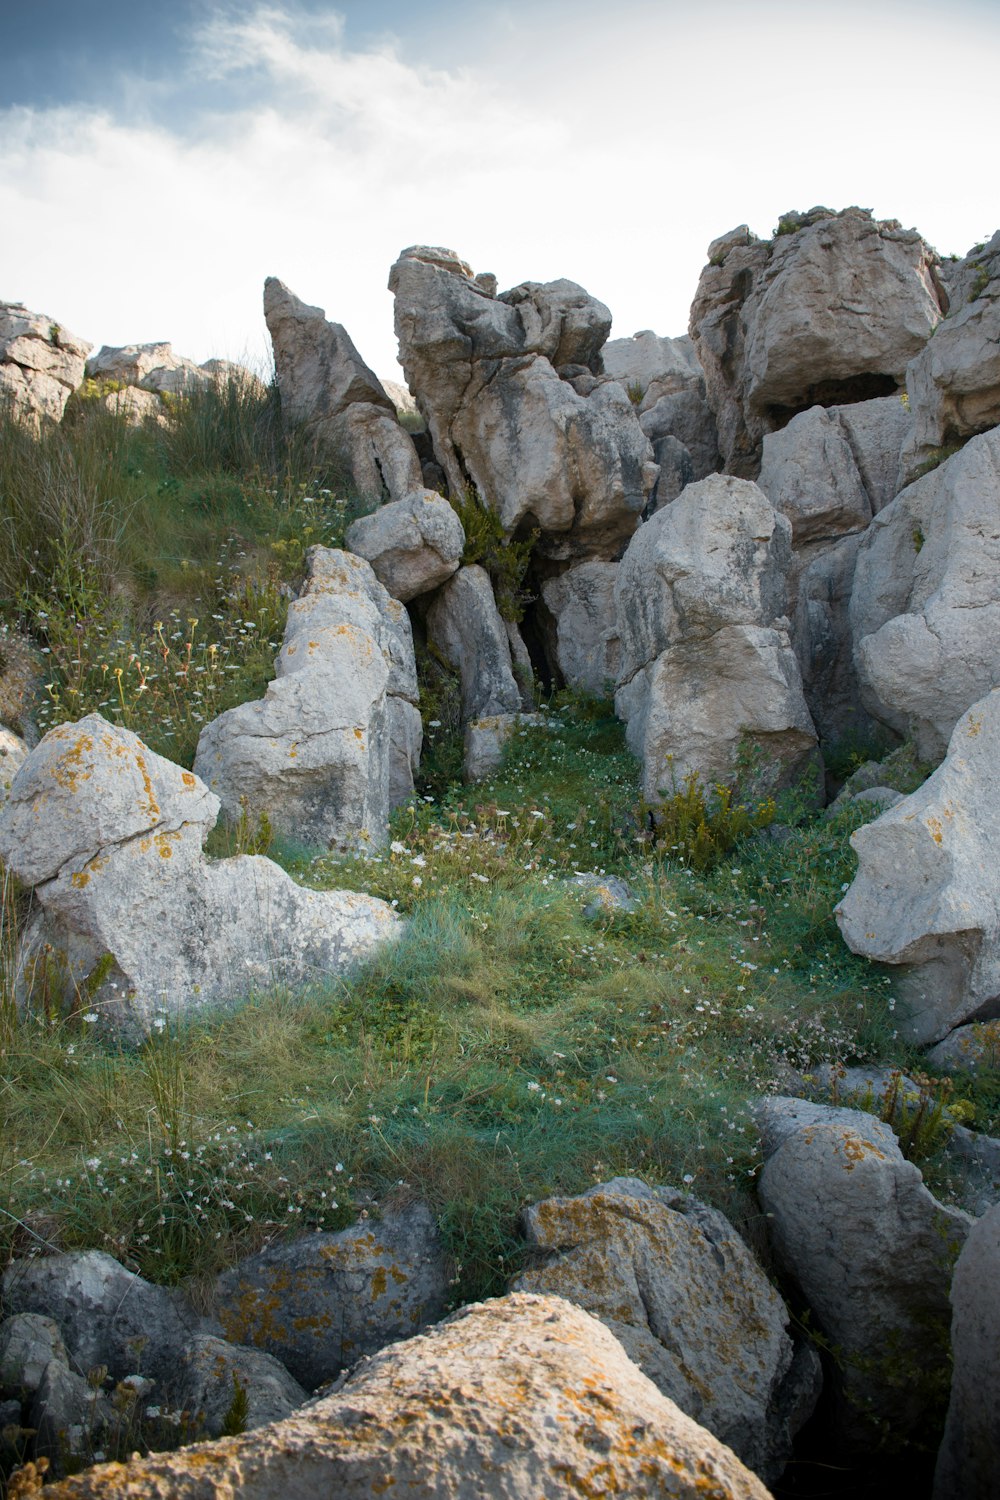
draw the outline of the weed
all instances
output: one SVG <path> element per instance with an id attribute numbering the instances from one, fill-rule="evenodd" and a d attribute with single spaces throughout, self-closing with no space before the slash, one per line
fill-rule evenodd
<path id="1" fill-rule="evenodd" d="M 955 441 L 932 449 L 927 456 L 917 467 L 914 473 L 914 479 L 920 478 L 934 470 L 959 451 L 965 444 L 960 441 Z M 922 532 L 918 526 L 914 531 L 913 538 L 915 549 L 919 551 L 924 539 Z M 919 546 L 917 540 L 918 534 L 920 538 Z"/>
<path id="2" fill-rule="evenodd" d="M 735 790 L 720 783 L 707 790 L 698 772 L 685 776 L 679 789 L 673 776 L 671 794 L 661 793 L 663 800 L 655 807 L 641 806 L 640 815 L 643 824 L 652 819 L 655 847 L 670 854 L 682 864 L 701 873 L 707 871 L 743 837 L 770 825 L 774 820 L 776 808 L 773 799 L 763 799 L 751 807 L 737 800 Z"/>
<path id="3" fill-rule="evenodd" d="M 523 587 L 533 547 L 539 533 L 536 529 L 519 542 L 507 537 L 497 514 L 479 498 L 471 486 L 461 498 L 451 497 L 451 503 L 463 525 L 466 539 L 462 560 L 464 564 L 480 564 L 490 576 L 499 612 L 503 618 L 515 622 L 521 620 L 528 597 Z"/>
<path id="4" fill-rule="evenodd" d="M 250 1408 L 247 1388 L 241 1383 L 237 1374 L 234 1370 L 232 1374 L 233 1394 L 232 1400 L 224 1415 L 221 1431 L 221 1437 L 234 1437 L 246 1432 Z"/>
<path id="5" fill-rule="evenodd" d="M 631 380 L 625 384 L 626 393 L 633 406 L 640 407 L 645 395 L 645 388 L 640 380 Z"/>

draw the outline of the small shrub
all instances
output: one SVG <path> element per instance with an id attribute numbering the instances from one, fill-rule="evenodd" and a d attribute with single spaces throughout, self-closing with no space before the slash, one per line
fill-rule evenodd
<path id="1" fill-rule="evenodd" d="M 503 618 L 515 622 L 521 619 L 530 596 L 523 587 L 534 544 L 539 534 L 537 530 L 518 542 L 505 534 L 501 521 L 494 511 L 481 501 L 471 486 L 461 499 L 451 498 L 451 503 L 465 530 L 466 541 L 462 560 L 464 564 L 480 564 L 490 576 L 499 612 Z"/>
<path id="2" fill-rule="evenodd" d="M 686 866 L 699 872 L 707 871 L 744 836 L 773 823 L 776 809 L 773 799 L 765 798 L 752 807 L 736 801 L 734 790 L 720 783 L 708 790 L 696 771 L 685 776 L 680 789 L 675 788 L 658 807 L 645 810 L 653 821 L 657 848 L 669 853 Z"/>
<path id="3" fill-rule="evenodd" d="M 641 405 L 645 395 L 645 389 L 641 382 L 637 380 L 633 380 L 628 382 L 625 386 L 626 393 L 631 403 L 638 408 Z"/>

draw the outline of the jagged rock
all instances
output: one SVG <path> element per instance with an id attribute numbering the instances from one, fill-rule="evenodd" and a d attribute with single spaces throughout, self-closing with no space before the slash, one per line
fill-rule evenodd
<path id="1" fill-rule="evenodd" d="M 13 780 L 21 766 L 27 758 L 29 752 L 26 743 L 10 730 L 0 724 L 0 807 L 2 807 L 8 796 Z"/>
<path id="2" fill-rule="evenodd" d="M 0 1390 L 9 1395 L 24 1396 L 37 1391 L 47 1367 L 53 1360 L 68 1366 L 69 1356 L 57 1323 L 52 1318 L 42 1314 L 25 1312 L 6 1317 L 0 1327 Z"/>
<path id="3" fill-rule="evenodd" d="M 902 453 L 913 427 L 913 418 L 909 406 L 898 394 L 833 408 L 851 447 L 873 514 L 877 514 L 894 498 L 900 488 L 899 473 Z"/>
<path id="4" fill-rule="evenodd" d="M 419 418 L 419 411 L 415 400 L 407 387 L 399 382 L 384 379 L 380 379 L 381 386 L 395 408 L 397 417 Z"/>
<path id="5" fill-rule="evenodd" d="M 937 258 L 916 232 L 904 230 L 894 221 L 875 221 L 865 209 L 849 208 L 838 214 L 818 208 L 805 215 L 785 215 L 774 239 L 758 242 L 745 225 L 714 241 L 692 305 L 690 331 L 705 376 L 708 402 L 716 417 L 725 469 L 754 478 L 764 434 L 782 426 L 792 415 L 815 405 L 842 405 L 889 395 L 902 384 L 908 362 L 919 352 L 942 315 L 942 296 L 936 282 Z"/>
<path id="6" fill-rule="evenodd" d="M 639 904 L 628 882 L 618 877 L 584 872 L 575 874 L 568 882 L 569 888 L 580 890 L 584 897 L 583 916 L 589 920 L 596 920 L 617 913 L 633 913 Z"/>
<path id="7" fill-rule="evenodd" d="M 817 738 L 803 698 L 800 671 L 789 641 L 785 604 L 785 578 L 790 552 L 790 524 L 773 509 L 756 485 L 720 474 L 690 486 L 670 506 L 658 512 L 639 530 L 622 559 L 615 588 L 623 660 L 614 704 L 626 722 L 629 747 L 643 760 L 643 795 L 655 802 L 694 772 L 710 784 L 733 779 L 739 755 L 759 753 L 761 760 L 753 778 L 757 791 L 774 790 L 799 777 L 813 760 Z"/>
<path id="8" fill-rule="evenodd" d="M 728 1446 L 765 1481 L 779 1477 L 789 1457 L 794 1433 L 810 1414 L 819 1392 L 819 1362 L 811 1352 L 804 1357 L 811 1367 L 810 1393 L 801 1392 L 791 1412 L 784 1397 L 794 1358 L 788 1311 L 735 1231 L 720 1213 L 670 1188 L 652 1189 L 636 1179 L 618 1178 L 571 1199 L 548 1199 L 525 1210 L 524 1221 L 529 1245 L 548 1254 L 544 1263 L 521 1274 L 513 1289 L 562 1296 L 599 1318 L 616 1336 L 629 1356 L 665 1395 Z"/>
<path id="9" fill-rule="evenodd" d="M 993 1500 L 1000 1488 L 1000 1322 L 996 1292 L 1000 1268 L 1000 1203 L 973 1225 L 956 1265 L 951 1289 L 953 1370 L 950 1401 L 942 1445 L 938 1455 L 934 1485 L 934 1500 Z"/>
<path id="10" fill-rule="evenodd" d="M 842 1397 L 838 1414 L 839 1432 L 847 1446 L 869 1452 L 879 1433 L 890 1432 L 896 1441 L 925 1437 L 941 1396 L 934 1377 L 947 1368 L 948 1295 L 952 1263 L 970 1228 L 970 1216 L 939 1204 L 924 1186 L 918 1168 L 904 1160 L 890 1127 L 867 1114 L 780 1098 L 764 1100 L 758 1110 L 763 1126 L 765 1164 L 757 1186 L 778 1264 L 796 1281 L 821 1333 L 836 1350 Z"/>
<path id="11" fill-rule="evenodd" d="M 694 482 L 718 470 L 721 464 L 715 420 L 706 398 L 704 377 L 690 337 L 661 338 L 649 330 L 627 339 L 614 340 L 605 345 L 603 352 L 604 371 L 624 385 L 638 409 L 640 426 L 652 444 L 654 460 L 661 469 L 652 500 L 655 509 L 673 500 L 687 483 Z"/>
<path id="12" fill-rule="evenodd" d="M 467 1307 L 431 1331 L 366 1360 L 335 1393 L 277 1425 L 240 1438 L 98 1469 L 50 1488 L 50 1500 L 148 1500 L 169 1495 L 216 1500 L 238 1493 L 242 1500 L 301 1500 L 308 1496 L 333 1495 L 348 1500 L 407 1489 L 445 1500 L 489 1495 L 491 1500 L 522 1500 L 529 1495 L 561 1500 L 616 1491 L 637 1500 L 768 1500 L 768 1491 L 723 1445 L 677 1409 L 626 1357 L 620 1345 L 600 1323 L 558 1298 L 516 1295 Z"/>
<path id="13" fill-rule="evenodd" d="M 939 446 L 988 429 L 1000 423 L 1000 230 L 985 245 L 974 248 L 950 277 L 951 304 L 945 321 L 936 329 L 934 338 L 907 368 L 906 381 L 914 416 L 912 463 L 918 463 Z"/>
<path id="14" fill-rule="evenodd" d="M 507 742 L 515 734 L 528 727 L 536 727 L 546 723 L 544 715 L 531 713 L 508 713 L 493 715 L 470 721 L 465 728 L 463 770 L 466 781 L 473 782 L 485 779 L 500 767 Z"/>
<path id="15" fill-rule="evenodd" d="M 497 513 L 507 533 L 534 525 L 541 529 L 540 547 L 552 556 L 612 555 L 634 530 L 656 478 L 651 449 L 623 387 L 594 374 L 610 320 L 607 309 L 572 282 L 526 283 L 499 296 L 477 281 L 453 253 L 416 247 L 403 252 L 389 274 L 402 362 L 452 493 L 462 495 L 471 481 L 482 500 Z"/>
<path id="16" fill-rule="evenodd" d="M 35 1431 L 34 1448 L 36 1457 L 47 1457 L 55 1473 L 65 1473 L 68 1460 L 81 1458 L 88 1460 L 100 1446 L 103 1434 L 114 1424 L 115 1414 L 111 1403 L 101 1390 L 93 1388 L 85 1377 L 72 1371 L 60 1361 L 54 1359 L 46 1368 L 32 1401 L 30 1424 Z"/>
<path id="17" fill-rule="evenodd" d="M 917 791 L 851 836 L 858 858 L 858 875 L 836 910 L 838 925 L 850 949 L 878 961 L 903 967 L 896 988 L 908 1011 L 902 1022 L 909 1036 L 921 1043 L 937 1042 L 952 1028 L 975 1019 L 987 1019 L 1000 1013 L 1000 892 L 995 851 L 1000 832 L 1000 791 L 996 772 L 1000 761 L 1000 692 L 994 691 L 974 705 L 956 724 L 945 761 Z"/>
<path id="18" fill-rule="evenodd" d="M 135 1033 L 148 1029 L 157 1013 L 233 1001 L 258 986 L 311 983 L 342 972 L 398 933 L 398 919 L 386 903 L 355 893 L 310 891 L 297 886 L 275 863 L 257 856 L 207 862 L 201 846 L 217 815 L 219 802 L 198 777 L 153 753 L 132 733 L 93 715 L 50 731 L 24 764 L 0 817 L 0 855 L 21 882 L 33 886 L 38 912 L 24 935 L 18 961 L 26 992 L 42 969 L 51 994 L 63 986 L 68 999 L 84 994 L 105 1023 Z"/>
<path id="19" fill-rule="evenodd" d="M 216 1284 L 215 1309 L 229 1341 L 259 1348 L 278 1359 L 301 1385 L 311 1390 L 338 1375 L 343 1368 L 397 1340 L 409 1337 L 442 1315 L 448 1296 L 448 1272 L 433 1216 L 422 1203 L 399 1210 L 386 1210 L 380 1219 L 364 1219 L 339 1233 L 315 1233 L 292 1242 L 275 1244 L 222 1274 Z"/>
<path id="20" fill-rule="evenodd" d="M 347 465 L 355 491 L 362 497 L 398 501 L 422 489 L 421 467 L 411 437 L 399 424 L 393 402 L 359 354 L 343 325 L 327 322 L 323 309 L 305 304 L 277 278 L 268 277 L 264 289 L 264 313 L 273 346 L 276 376 L 285 420 L 303 426 L 320 452 Z"/>
<path id="21" fill-rule="evenodd" d="M 423 489 L 395 502 L 386 505 L 352 523 L 345 535 L 345 548 L 369 561 L 376 576 L 392 597 L 405 603 L 445 582 L 458 569 L 465 544 L 465 533 L 459 517 L 447 500 L 432 490 Z"/>
<path id="22" fill-rule="evenodd" d="M 35 420 L 42 416 L 59 422 L 69 397 L 83 381 L 86 357 L 91 345 L 73 335 L 47 315 L 31 312 L 21 304 L 0 302 L 0 402 L 9 401 L 15 414 Z"/>
<path id="23" fill-rule="evenodd" d="M 617 679 L 620 667 L 620 646 L 615 599 L 615 585 L 619 564 L 599 561 L 588 561 L 542 583 L 542 598 L 556 622 L 556 663 L 567 686 L 598 697 L 607 696 Z"/>
<path id="24" fill-rule="evenodd" d="M 783 429 L 763 436 L 759 486 L 775 509 L 790 519 L 793 547 L 837 538 L 847 533 L 863 530 L 872 518 L 872 509 L 838 410 L 815 406 L 795 416 Z"/>
<path id="25" fill-rule="evenodd" d="M 169 341 L 116 347 L 104 346 L 86 362 L 86 373 L 91 380 L 119 382 L 125 386 L 160 396 L 178 396 L 209 388 L 215 383 L 234 379 L 261 389 L 261 383 L 244 367 L 228 361 L 216 359 L 201 365 L 174 352 Z M 142 404 L 133 394 L 120 405 L 128 414 L 152 415 L 162 410 L 158 403 Z M 126 392 L 110 392 L 112 396 L 126 397 Z"/>
<path id="26" fill-rule="evenodd" d="M 207 1333 L 193 1336 L 180 1353 L 171 1388 L 172 1399 L 193 1416 L 196 1430 L 204 1429 L 210 1437 L 221 1436 L 235 1396 L 244 1395 L 247 1403 L 244 1431 L 250 1431 L 280 1420 L 306 1402 L 309 1393 L 298 1384 L 279 1361 L 263 1351 L 231 1343 Z"/>
<path id="27" fill-rule="evenodd" d="M 513 673 L 509 640 L 496 604 L 488 574 L 478 564 L 460 568 L 435 597 L 426 616 L 429 642 L 461 676 L 462 718 L 465 723 L 499 715 L 518 714 L 521 708 L 521 695 Z"/>
<path id="28" fill-rule="evenodd" d="M 870 713 L 902 736 L 914 739 L 921 758 L 939 760 L 959 715 L 1000 681 L 1000 434 L 1000 428 L 974 438 L 953 458 L 907 487 L 874 520 L 859 549 L 850 609 L 850 622 L 863 703 Z"/>
<path id="29" fill-rule="evenodd" d="M 222 714 L 201 732 L 194 768 L 220 798 L 225 816 L 237 820 L 243 798 L 251 809 L 266 808 L 273 827 L 301 841 L 323 847 L 351 845 L 376 846 L 386 842 L 390 807 L 413 792 L 412 770 L 418 727 L 411 711 L 418 697 L 411 627 L 404 605 L 391 598 L 366 561 L 345 551 L 313 547 L 307 555 L 308 572 L 301 596 L 290 605 L 275 677 L 260 700 L 244 703 Z"/>

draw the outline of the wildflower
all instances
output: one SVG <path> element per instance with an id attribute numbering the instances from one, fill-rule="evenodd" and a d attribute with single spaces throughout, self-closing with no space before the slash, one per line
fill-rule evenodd
<path id="1" fill-rule="evenodd" d="M 99 1018 L 96 1012 L 88 1012 L 82 1016 L 82 1019 L 85 1023 L 92 1024 L 97 1022 Z"/>

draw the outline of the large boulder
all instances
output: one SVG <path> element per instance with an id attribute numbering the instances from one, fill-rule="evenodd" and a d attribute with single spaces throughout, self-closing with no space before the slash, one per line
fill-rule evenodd
<path id="1" fill-rule="evenodd" d="M 913 737 L 921 758 L 933 761 L 941 757 L 958 717 L 975 701 L 1000 682 L 1000 427 L 973 439 L 945 463 L 908 486 L 874 520 L 859 550 L 850 609 L 850 624 L 863 703 L 871 715 L 905 737 Z"/>
<path id="2" fill-rule="evenodd" d="M 867 1452 L 882 1437 L 904 1442 L 925 1439 L 928 1426 L 941 1419 L 941 1376 L 947 1369 L 949 1289 L 953 1264 L 972 1222 L 966 1213 L 939 1205 L 924 1185 L 918 1168 L 904 1159 L 891 1128 L 869 1114 L 775 1098 L 762 1105 L 765 1163 L 757 1185 L 771 1242 L 780 1266 L 796 1283 L 823 1338 L 835 1351 L 840 1393 L 838 1428 L 846 1445 Z"/>
<path id="3" fill-rule="evenodd" d="M 1000 1307 L 996 1294 L 1000 1268 L 1000 1204 L 994 1204 L 972 1228 L 955 1268 L 951 1291 L 953 1371 L 950 1402 L 943 1441 L 938 1456 L 934 1488 L 934 1500 L 992 1500 L 1000 1490 Z"/>
<path id="4" fill-rule="evenodd" d="M 944 762 L 921 788 L 851 836 L 858 858 L 858 874 L 835 913 L 847 946 L 871 959 L 903 967 L 897 990 L 907 1007 L 903 1023 L 909 1036 L 921 1043 L 936 1042 L 963 1022 L 1000 1016 L 1000 885 L 995 852 L 1000 834 L 1000 691 L 994 690 L 968 710 L 955 727 Z"/>
<path id="5" fill-rule="evenodd" d="M 158 396 L 184 396 L 228 380 L 234 380 L 262 390 L 260 383 L 244 366 L 215 358 L 201 365 L 184 356 L 176 354 L 168 341 L 115 347 L 104 346 L 86 362 L 87 377 L 98 382 L 112 382 Z M 118 409 L 134 420 L 135 414 L 156 415 L 156 404 L 139 402 L 134 399 L 120 403 Z"/>
<path id="6" fill-rule="evenodd" d="M 492 279 L 474 277 L 452 252 L 414 246 L 403 252 L 390 273 L 402 365 L 430 432 L 435 454 L 453 494 L 463 494 L 470 482 L 509 532 L 539 528 L 539 546 L 553 556 L 614 555 L 635 528 L 657 476 L 652 451 L 623 387 L 600 376 L 600 350 L 611 322 L 606 308 L 572 282 L 526 283 L 498 297 Z"/>
<path id="7" fill-rule="evenodd" d="M 460 519 L 448 501 L 434 491 L 424 489 L 384 506 L 352 523 L 345 535 L 345 547 L 371 563 L 374 573 L 392 597 L 405 603 L 445 582 L 458 569 L 465 544 L 465 533 Z"/>
<path id="8" fill-rule="evenodd" d="M 681 1412 L 629 1361 L 620 1345 L 599 1322 L 558 1298 L 518 1294 L 484 1304 L 473 1304 L 420 1337 L 388 1349 L 361 1364 L 335 1392 L 277 1425 L 241 1437 L 100 1468 L 47 1488 L 50 1500 L 94 1500 L 114 1494 L 126 1500 L 171 1496 L 218 1500 L 238 1493 L 242 1500 L 307 1500 L 322 1494 L 350 1500 L 386 1493 L 420 1493 L 441 1500 L 523 1500 L 527 1495 L 557 1500 L 617 1493 L 641 1500 L 768 1500 L 768 1491 L 723 1445 Z"/>
<path id="9" fill-rule="evenodd" d="M 346 551 L 313 547 L 307 555 L 307 577 L 300 597 L 291 603 L 275 676 L 262 699 L 245 703 L 223 713 L 201 732 L 194 768 L 221 800 L 224 815 L 236 821 L 243 806 L 267 811 L 273 827 L 304 843 L 325 847 L 376 846 L 386 842 L 390 808 L 411 794 L 420 744 L 417 679 L 410 622 L 404 606 L 390 596 L 366 561 Z"/>
<path id="10" fill-rule="evenodd" d="M 628 744 L 643 761 L 643 791 L 654 802 L 695 772 L 708 784 L 732 781 L 740 759 L 759 759 L 754 778 L 757 791 L 775 790 L 798 778 L 813 761 L 817 738 L 803 696 L 799 668 L 789 638 L 785 604 L 791 527 L 753 483 L 717 474 L 689 487 L 669 506 L 655 514 L 634 537 L 619 567 L 616 595 L 622 662 L 615 702 L 618 715 L 627 721 Z"/>
<path id="11" fill-rule="evenodd" d="M 800 549 L 810 543 L 823 542 L 864 529 L 872 518 L 872 508 L 838 410 L 816 406 L 796 415 L 783 429 L 763 436 L 760 474 L 757 483 L 776 510 L 787 517 L 792 525 L 792 546 Z"/>
<path id="12" fill-rule="evenodd" d="M 49 316 L 30 311 L 21 304 L 0 302 L 0 403 L 9 402 L 15 414 L 35 420 L 42 416 L 59 422 L 69 397 L 80 385 L 84 377 L 85 361 L 91 345 L 72 334 Z"/>
<path id="13" fill-rule="evenodd" d="M 273 345 L 276 375 L 285 421 L 302 427 L 324 457 L 344 463 L 356 493 L 367 499 L 398 501 L 423 488 L 420 464 L 410 435 L 400 426 L 394 404 L 373 372 L 367 367 L 342 324 L 327 322 L 323 309 L 305 304 L 277 278 L 268 277 L 264 289 L 264 314 Z"/>
<path id="14" fill-rule="evenodd" d="M 615 587 L 618 571 L 618 564 L 595 560 L 584 562 L 542 583 L 542 596 L 545 605 L 555 620 L 556 632 L 555 653 L 556 663 L 566 685 L 579 691 L 599 697 L 607 696 L 617 680 L 620 667 L 620 646 L 615 599 Z"/>
<path id="15" fill-rule="evenodd" d="M 820 1388 L 819 1360 L 806 1345 L 796 1361 L 787 1309 L 736 1232 L 720 1213 L 673 1189 L 648 1187 L 637 1179 L 615 1179 L 574 1198 L 545 1200 L 527 1209 L 524 1218 L 528 1244 L 546 1257 L 518 1278 L 513 1289 L 561 1296 L 590 1312 L 612 1331 L 640 1370 L 688 1415 L 703 1425 L 767 1482 L 778 1479 L 789 1457 L 795 1431 L 809 1417 Z"/>
<path id="16" fill-rule="evenodd" d="M 24 936 L 18 962 L 27 993 L 42 970 L 49 992 L 63 988 L 69 1000 L 85 994 L 91 1007 L 107 1023 L 136 1033 L 148 1029 L 158 1014 L 239 999 L 253 989 L 284 983 L 302 985 L 339 975 L 398 933 L 398 919 L 386 903 L 355 893 L 309 891 L 298 886 L 276 864 L 258 856 L 208 862 L 201 847 L 216 818 L 220 802 L 197 776 L 151 752 L 135 735 L 94 715 L 51 730 L 23 764 L 0 817 L 0 857 L 22 883 L 33 887 L 37 911 Z"/>
<path id="17" fill-rule="evenodd" d="M 936 276 L 937 257 L 915 231 L 903 230 L 896 221 L 877 221 L 865 210 L 850 208 L 837 214 L 825 209 L 784 216 L 774 239 L 759 242 L 744 225 L 714 241 L 692 305 L 690 331 L 706 380 L 708 402 L 716 416 L 722 458 L 728 471 L 755 478 L 763 435 L 784 425 L 793 415 L 815 405 L 842 405 L 888 395 L 902 386 L 907 364 L 918 354 L 943 314 L 943 294 Z"/>
<path id="18" fill-rule="evenodd" d="M 476 564 L 459 569 L 434 598 L 427 615 L 428 641 L 461 676 L 462 723 L 497 715 L 519 713 L 522 707 L 521 694 L 514 676 L 509 639 L 497 607 L 488 573 Z"/>

